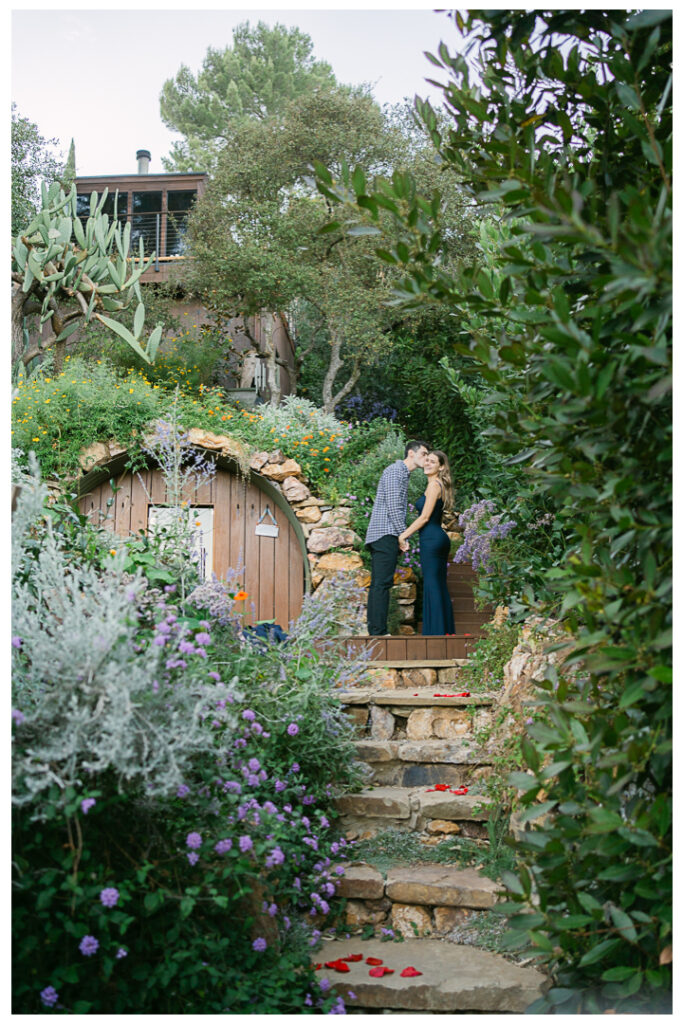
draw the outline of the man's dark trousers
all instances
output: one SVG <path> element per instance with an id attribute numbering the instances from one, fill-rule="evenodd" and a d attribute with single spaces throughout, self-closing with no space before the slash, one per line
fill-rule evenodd
<path id="1" fill-rule="evenodd" d="M 367 614 L 368 634 L 377 636 L 386 634 L 390 592 L 397 563 L 399 550 L 398 537 L 389 534 L 381 537 L 367 545 L 371 552 L 371 581 L 368 594 Z"/>

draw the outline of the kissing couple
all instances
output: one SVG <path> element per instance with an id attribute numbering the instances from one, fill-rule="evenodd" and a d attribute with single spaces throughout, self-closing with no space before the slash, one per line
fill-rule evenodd
<path id="1" fill-rule="evenodd" d="M 444 510 L 452 507 L 453 496 L 451 476 L 447 456 L 440 450 L 431 450 L 423 441 L 411 441 L 406 445 L 403 460 L 398 460 L 384 470 L 379 482 L 365 541 L 371 553 L 371 580 L 368 594 L 367 613 L 368 634 L 372 636 L 386 636 L 389 598 L 399 553 L 409 551 L 408 538 L 418 531 L 420 561 L 423 577 L 423 596 L 422 635 L 443 635 L 455 633 L 452 605 L 446 583 L 447 562 L 450 551 L 450 540 L 440 524 Z M 422 468 L 427 478 L 425 493 L 415 502 L 419 517 L 406 529 L 408 480 L 411 472 L 418 467 Z"/>

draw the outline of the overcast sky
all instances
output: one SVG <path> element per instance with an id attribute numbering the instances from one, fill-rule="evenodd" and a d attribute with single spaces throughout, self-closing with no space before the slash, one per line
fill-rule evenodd
<path id="1" fill-rule="evenodd" d="M 390 9 L 356 10 L 299 9 L 277 9 L 273 2 L 265 9 L 216 9 L 188 10 L 186 3 L 175 9 L 171 3 L 155 9 L 149 1 L 144 10 L 32 9 L 13 9 L 11 94 L 20 114 L 36 122 L 45 138 L 57 138 L 65 156 L 72 136 L 75 140 L 78 175 L 127 173 L 136 171 L 135 150 L 146 147 L 152 153 L 150 172 L 163 172 L 161 160 L 176 137 L 160 120 L 159 95 L 164 81 L 175 75 L 183 62 L 196 74 L 210 45 L 219 49 L 231 44 L 233 27 L 244 21 L 297 26 L 312 37 L 315 58 L 329 61 L 338 80 L 345 83 L 369 82 L 379 103 L 394 102 L 418 94 L 438 102 L 440 93 L 424 79 L 438 71 L 423 56 L 425 49 L 434 53 L 443 39 L 452 49 L 458 35 L 448 16 L 414 2 L 409 9 Z"/>

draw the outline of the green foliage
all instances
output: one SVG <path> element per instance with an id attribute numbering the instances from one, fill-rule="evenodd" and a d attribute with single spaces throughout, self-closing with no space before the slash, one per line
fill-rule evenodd
<path id="1" fill-rule="evenodd" d="M 547 571 L 545 584 L 522 595 L 531 608 L 557 603 L 584 675 L 570 681 L 548 676 L 541 708 L 550 721 L 533 725 L 521 753 L 533 776 L 525 798 L 530 804 L 542 788 L 545 801 L 528 809 L 531 817 L 552 813 L 519 843 L 527 866 L 508 878 L 516 946 L 529 948 L 549 966 L 556 985 L 534 1009 L 567 1012 L 666 1010 L 670 985 L 671 897 L 671 90 L 671 11 L 479 11 L 455 18 L 480 66 L 474 86 L 466 57 L 441 49 L 431 62 L 453 78 L 444 88 L 451 124 L 444 130 L 428 103 L 416 106 L 439 154 L 477 204 L 496 210 L 509 229 L 498 240 L 493 274 L 474 266 L 455 276 L 434 260 L 441 243 L 438 197 L 423 199 L 408 178 L 395 178 L 370 195 L 347 170 L 338 183 L 321 173 L 320 189 L 376 220 L 381 203 L 407 201 L 410 210 L 395 208 L 405 238 L 384 256 L 406 272 L 396 302 L 442 302 L 469 323 L 469 334 L 454 348 L 478 363 L 483 378 L 514 397 L 497 411 L 488 432 L 499 451 L 524 468 L 531 500 L 537 494 L 561 524 L 566 545 L 561 562 Z"/>
<path id="2" fill-rule="evenodd" d="M 505 620 L 500 626 L 492 622 L 484 624 L 481 629 L 483 635 L 478 641 L 475 649 L 469 656 L 466 664 L 461 670 L 459 680 L 465 689 L 472 691 L 490 691 L 503 687 L 503 670 L 519 640 L 520 630 L 519 624 Z"/>
<path id="3" fill-rule="evenodd" d="M 51 152 L 49 148 L 57 144 L 57 139 L 47 140 L 40 134 L 38 126 L 16 112 L 16 105 L 12 103 L 11 136 L 12 208 L 11 217 L 11 230 L 13 235 L 17 235 L 35 218 L 40 202 L 40 185 L 42 181 L 50 183 L 58 179 L 62 165 Z"/>
<path id="4" fill-rule="evenodd" d="M 80 471 L 78 459 L 81 451 L 96 440 L 118 439 L 122 445 L 134 444 L 137 435 L 147 423 L 162 413 L 164 392 L 154 390 L 144 380 L 133 375 L 118 374 L 106 363 L 89 365 L 80 360 L 67 358 L 66 369 L 55 377 L 45 377 L 38 373 L 28 380 L 19 383 L 13 402 L 12 444 L 24 452 L 36 451 L 44 477 L 55 475 L 73 475 Z"/>
<path id="5" fill-rule="evenodd" d="M 170 157 L 163 161 L 166 170 L 174 172 L 191 170 L 213 171 L 219 153 L 229 145 L 235 131 L 244 120 L 250 118 L 261 120 L 279 115 L 290 102 L 298 97 L 336 83 L 329 64 L 313 58 L 311 38 L 297 28 L 288 28 L 280 24 L 270 27 L 261 21 L 253 28 L 247 21 L 234 28 L 232 45 L 221 50 L 210 47 L 196 78 L 184 64 L 175 77 L 164 82 L 161 95 L 161 118 L 168 127 L 186 137 L 182 141 L 173 143 Z"/>

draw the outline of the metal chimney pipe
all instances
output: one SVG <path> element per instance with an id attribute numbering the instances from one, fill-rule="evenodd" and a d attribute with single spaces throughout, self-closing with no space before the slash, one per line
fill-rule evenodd
<path id="1" fill-rule="evenodd" d="M 145 175 L 149 173 L 149 164 L 151 157 L 151 153 L 145 149 L 139 149 L 136 154 L 136 158 L 138 162 L 138 174 Z"/>

